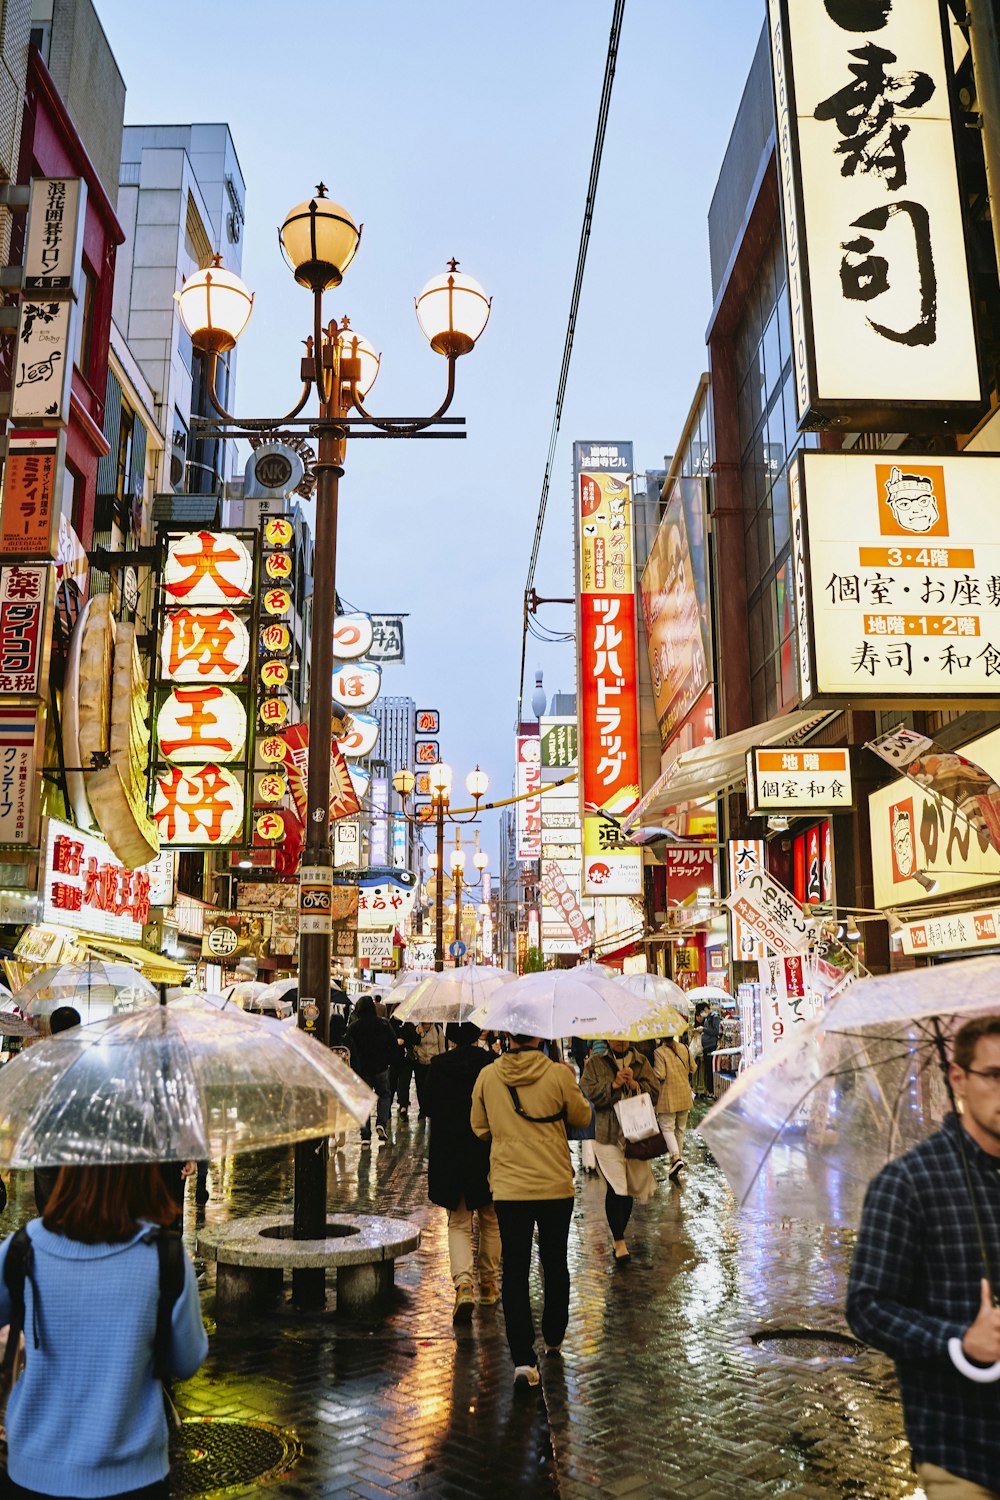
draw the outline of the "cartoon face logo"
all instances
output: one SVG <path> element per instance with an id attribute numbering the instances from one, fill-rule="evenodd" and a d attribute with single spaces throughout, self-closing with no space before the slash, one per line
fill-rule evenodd
<path id="1" fill-rule="evenodd" d="M 916 868 L 916 856 L 914 839 L 912 798 L 903 803 L 894 805 L 890 811 L 890 822 L 892 845 L 892 854 L 895 878 L 899 881 L 911 878 Z"/>
<path id="2" fill-rule="evenodd" d="M 919 534 L 928 533 L 940 517 L 932 481 L 929 476 L 914 474 L 903 474 L 898 467 L 893 467 L 886 485 L 888 503 L 896 521 L 904 530 Z"/>

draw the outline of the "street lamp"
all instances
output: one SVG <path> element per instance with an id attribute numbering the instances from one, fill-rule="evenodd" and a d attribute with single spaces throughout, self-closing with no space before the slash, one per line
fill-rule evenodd
<path id="1" fill-rule="evenodd" d="M 445 417 L 454 395 L 456 360 L 472 350 L 489 317 L 490 302 L 480 286 L 450 261 L 447 272 L 428 283 L 417 299 L 417 319 L 433 350 L 447 360 L 447 385 L 443 403 L 426 418 L 382 418 L 367 411 L 363 402 L 378 373 L 379 355 L 346 320 L 323 323 L 324 291 L 339 286 L 358 249 L 362 230 L 347 210 L 330 199 L 322 182 L 313 196 L 292 208 L 279 229 L 279 244 L 296 281 L 313 293 L 312 331 L 300 369 L 303 388 L 297 403 L 282 417 L 240 419 L 227 411 L 216 396 L 217 357 L 235 346 L 252 312 L 253 296 L 240 279 L 222 266 L 220 257 L 188 279 L 176 295 L 180 318 L 194 345 L 207 358 L 206 390 L 218 419 L 195 419 L 220 437 L 295 437 L 305 427 L 317 441 L 315 555 L 310 651 L 309 741 L 306 825 L 302 863 L 316 885 L 332 886 L 333 868 L 329 813 L 331 776 L 333 648 L 336 595 L 336 549 L 339 490 L 349 438 L 400 437 L 464 437 L 462 419 Z M 305 1142 L 296 1147 L 294 1233 L 297 1238 L 324 1238 L 326 1230 L 327 1143 Z M 300 935 L 299 992 L 316 1002 L 315 1032 L 325 1045 L 329 1039 L 331 930 Z M 324 1271 L 306 1270 L 293 1274 L 294 1298 L 301 1305 L 324 1305 Z M 314 390 L 318 398 L 319 416 L 301 417 Z M 300 1006 L 299 1023 L 305 1025 L 305 1009 Z"/>
<path id="2" fill-rule="evenodd" d="M 448 763 L 438 762 L 429 768 L 428 779 L 436 829 L 436 852 L 430 856 L 431 867 L 435 870 L 435 970 L 440 973 L 444 967 L 444 838 L 446 822 L 452 825 L 475 822 L 479 815 L 480 805 L 489 787 L 489 776 L 477 766 L 466 777 L 466 788 L 473 801 L 473 807 L 452 811 L 450 803 L 454 774 Z M 403 769 L 394 774 L 393 785 L 403 804 L 402 814 L 410 823 L 419 821 L 406 811 L 406 803 L 417 783 L 413 771 Z M 461 872 L 456 874 L 456 885 L 460 890 Z M 464 852 L 460 858 L 464 867 Z"/>
<path id="3" fill-rule="evenodd" d="M 483 876 L 488 863 L 488 854 L 479 848 L 479 837 L 477 829 L 473 857 L 473 863 L 479 875 L 473 879 L 465 879 L 466 852 L 462 846 L 460 833 L 456 831 L 456 841 L 450 857 L 451 870 L 455 888 L 455 942 L 462 941 L 462 900 L 463 886 L 468 889 L 481 888 L 483 883 Z M 482 776 L 477 767 L 477 772 L 472 774 Z"/>

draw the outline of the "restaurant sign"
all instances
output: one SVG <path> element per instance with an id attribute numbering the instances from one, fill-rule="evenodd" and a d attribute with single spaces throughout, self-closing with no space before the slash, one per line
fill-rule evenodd
<path id="1" fill-rule="evenodd" d="M 763 869 L 758 869 L 744 876 L 725 902 L 741 922 L 761 939 L 772 952 L 786 957 L 805 952 L 810 940 L 810 926 L 805 912 L 789 891 Z"/>
<path id="2" fill-rule="evenodd" d="M 1000 947 L 1000 909 L 991 908 L 931 917 L 903 923 L 899 931 L 903 952 L 914 957 L 934 953 L 960 951 L 983 951 Z"/>
<path id="3" fill-rule="evenodd" d="M 50 816 L 44 820 L 43 837 L 44 853 L 40 878 L 43 896 L 42 921 L 119 939 L 140 942 L 150 913 L 150 876 L 145 870 L 130 871 L 113 856 L 106 841 Z"/>
<path id="4" fill-rule="evenodd" d="M 847 810 L 854 806 L 849 748 L 820 749 L 755 748 L 747 752 L 747 803 L 749 813 L 762 814 L 776 812 L 807 812 L 830 809 L 838 811 Z"/>

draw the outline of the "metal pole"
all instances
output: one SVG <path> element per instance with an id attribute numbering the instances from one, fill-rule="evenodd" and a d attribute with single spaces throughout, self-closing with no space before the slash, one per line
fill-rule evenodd
<path id="1" fill-rule="evenodd" d="M 344 431 L 335 422 L 340 395 L 336 380 L 330 402 L 321 402 L 321 418 L 316 430 L 318 441 L 315 552 L 314 558 L 309 707 L 309 741 L 306 831 L 302 865 L 329 869 L 332 884 L 333 863 L 329 817 L 331 776 L 333 641 L 336 595 L 335 587 L 339 480 L 343 473 Z M 328 1141 L 324 1139 L 296 1144 L 293 1225 L 295 1239 L 326 1238 Z M 305 1024 L 301 1001 L 310 998 L 318 1005 L 314 1033 L 323 1046 L 329 1043 L 331 947 L 331 932 L 300 934 L 299 964 L 300 1026 Z M 293 1301 L 298 1307 L 312 1308 L 325 1306 L 325 1269 L 310 1268 L 293 1271 Z M 321 365 L 322 347 L 314 348 L 318 371 Z"/>
<path id="2" fill-rule="evenodd" d="M 986 177 L 996 257 L 1000 268 L 1000 63 L 993 0 L 967 0 L 967 14 L 969 26 L 969 37 L 982 132 Z"/>
<path id="3" fill-rule="evenodd" d="M 454 874 L 455 894 L 455 929 L 454 933 L 455 941 L 458 942 L 462 940 L 462 890 L 463 878 L 461 869 L 456 869 Z"/>
<path id="4" fill-rule="evenodd" d="M 434 967 L 436 972 L 442 972 L 444 968 L 444 893 L 443 889 L 444 865 L 444 791 L 439 791 L 437 799 L 437 864 L 435 894 L 435 960 Z"/>

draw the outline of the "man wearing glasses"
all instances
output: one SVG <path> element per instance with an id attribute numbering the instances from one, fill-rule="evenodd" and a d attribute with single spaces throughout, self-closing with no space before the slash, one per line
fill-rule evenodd
<path id="1" fill-rule="evenodd" d="M 1000 1013 L 969 1021 L 956 1033 L 949 1073 L 961 1114 L 948 1116 L 940 1130 L 882 1170 L 868 1188 L 848 1289 L 847 1319 L 856 1334 L 895 1359 L 912 1457 L 928 1500 L 1000 1500 L 1000 1046 Z M 973 1193 L 979 1209 L 979 1226 L 973 1208 Z M 989 1280 L 984 1275 L 984 1255 L 989 1267 Z"/>

